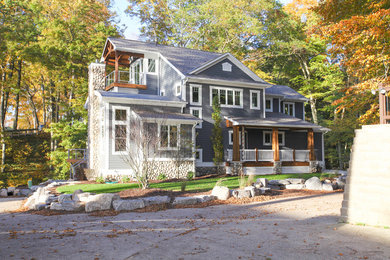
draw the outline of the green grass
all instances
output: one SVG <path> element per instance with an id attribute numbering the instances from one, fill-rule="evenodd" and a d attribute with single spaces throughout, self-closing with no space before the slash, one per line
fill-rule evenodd
<path id="1" fill-rule="evenodd" d="M 65 193 L 69 194 L 74 192 L 75 190 L 80 189 L 85 192 L 100 193 L 113 193 L 122 191 L 127 189 L 138 188 L 138 185 L 134 183 L 118 183 L 116 184 L 85 184 L 73 185 L 61 186 L 56 190 L 61 193 Z M 187 181 L 186 191 L 207 191 L 213 189 L 216 182 L 222 177 L 217 177 L 213 178 L 209 178 Z M 314 176 L 321 177 L 322 175 L 320 172 L 315 174 L 293 174 L 271 175 L 259 175 L 255 176 L 255 179 L 260 178 L 266 178 L 270 180 L 292 178 L 302 178 L 306 179 L 310 178 Z M 180 191 L 182 182 L 178 181 L 179 182 L 171 182 L 151 183 L 149 188 L 158 188 L 166 190 Z M 231 189 L 239 187 L 239 176 L 232 176 L 230 177 L 223 177 L 224 181 L 223 180 L 222 185 L 227 187 Z"/>

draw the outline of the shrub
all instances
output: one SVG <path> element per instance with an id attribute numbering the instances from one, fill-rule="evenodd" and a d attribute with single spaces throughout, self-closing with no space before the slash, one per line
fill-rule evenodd
<path id="1" fill-rule="evenodd" d="M 187 180 L 192 180 L 194 178 L 195 174 L 194 172 L 190 171 L 187 173 Z"/>
<path id="2" fill-rule="evenodd" d="M 105 183 L 105 179 L 102 177 L 97 177 L 96 180 L 97 183 Z"/>
<path id="3" fill-rule="evenodd" d="M 130 182 L 131 178 L 130 180 L 130 177 L 126 176 L 122 176 L 122 180 L 121 178 L 122 183 L 126 183 Z"/>
<path id="4" fill-rule="evenodd" d="M 162 181 L 167 179 L 167 176 L 165 174 L 161 173 L 162 174 L 159 174 L 157 178 L 158 180 L 162 180 Z"/>

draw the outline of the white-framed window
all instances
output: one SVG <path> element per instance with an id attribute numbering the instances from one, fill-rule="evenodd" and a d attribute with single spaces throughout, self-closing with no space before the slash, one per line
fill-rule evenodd
<path id="1" fill-rule="evenodd" d="M 203 162 L 203 149 L 196 149 L 195 152 L 195 161 L 198 162 Z"/>
<path id="2" fill-rule="evenodd" d="M 130 83 L 134 84 L 138 84 L 141 85 L 146 83 L 145 76 L 143 72 L 144 71 L 143 64 L 143 59 L 138 59 L 133 63 L 131 64 L 129 69 L 130 71 L 129 79 Z M 121 78 L 119 74 L 119 81 L 120 79 Z"/>
<path id="3" fill-rule="evenodd" d="M 193 105 L 202 105 L 202 86 L 200 85 L 190 84 L 190 104 Z"/>
<path id="4" fill-rule="evenodd" d="M 202 119 L 202 108 L 196 107 L 190 107 L 190 113 L 194 116 L 198 118 Z M 202 122 L 201 122 L 197 124 L 196 128 L 202 128 Z"/>
<path id="5" fill-rule="evenodd" d="M 291 102 L 284 102 L 283 105 L 283 113 L 284 113 L 291 116 L 295 116 L 295 104 Z"/>
<path id="6" fill-rule="evenodd" d="M 243 91 L 242 89 L 238 89 L 219 87 L 210 87 L 210 106 L 212 106 L 212 103 L 215 96 L 218 96 L 219 98 L 220 103 L 221 107 L 231 107 L 242 108 L 243 106 Z"/>
<path id="7" fill-rule="evenodd" d="M 181 85 L 177 85 L 175 89 L 176 93 L 176 97 L 177 96 L 181 95 Z"/>
<path id="8" fill-rule="evenodd" d="M 159 148 L 161 150 L 175 150 L 179 149 L 180 137 L 180 133 L 179 135 L 180 129 L 180 125 L 179 125 L 160 124 L 159 127 L 159 139 L 160 137 Z"/>
<path id="9" fill-rule="evenodd" d="M 230 130 L 228 131 L 229 145 L 233 145 L 233 130 Z M 248 137 L 248 133 L 249 132 L 245 131 L 245 141 L 247 144 Z M 240 140 L 242 140 L 240 136 L 239 139 L 239 145 L 241 145 L 242 141 Z"/>
<path id="10" fill-rule="evenodd" d="M 145 69 L 147 73 L 152 74 L 156 74 L 157 72 L 157 64 L 155 59 L 147 58 L 149 59 L 144 59 L 146 60 L 145 65 L 146 63 L 146 69 Z"/>
<path id="11" fill-rule="evenodd" d="M 112 121 L 113 129 L 113 133 L 112 131 L 113 138 L 112 153 L 115 155 L 122 154 L 128 152 L 130 136 L 130 107 L 112 106 L 113 116 Z"/>
<path id="12" fill-rule="evenodd" d="M 254 90 L 250 90 L 250 109 L 253 109 L 260 110 L 260 91 Z"/>
<path id="13" fill-rule="evenodd" d="M 230 62 L 225 62 L 223 63 L 222 64 L 222 70 L 224 71 L 231 72 L 232 70 L 232 64 L 228 63 Z"/>
<path id="14" fill-rule="evenodd" d="M 266 98 L 265 101 L 265 111 L 268 112 L 273 112 L 273 99 L 271 98 Z"/>
<path id="15" fill-rule="evenodd" d="M 271 146 L 272 144 L 272 131 L 263 131 L 263 145 L 266 146 Z M 278 132 L 279 147 L 280 146 L 284 146 L 285 144 L 285 132 Z"/>

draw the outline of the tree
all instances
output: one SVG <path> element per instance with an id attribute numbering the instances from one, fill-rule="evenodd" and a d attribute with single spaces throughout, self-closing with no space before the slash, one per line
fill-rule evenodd
<path id="1" fill-rule="evenodd" d="M 211 138 L 214 155 L 213 160 L 214 164 L 217 168 L 217 172 L 219 175 L 221 165 L 224 159 L 223 139 L 222 132 L 221 123 L 222 121 L 220 103 L 217 94 L 213 99 L 212 108 L 213 110 L 212 114 L 212 118 L 214 121 Z"/>

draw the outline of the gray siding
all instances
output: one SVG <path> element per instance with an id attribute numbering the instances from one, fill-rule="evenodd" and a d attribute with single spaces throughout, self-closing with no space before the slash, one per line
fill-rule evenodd
<path id="1" fill-rule="evenodd" d="M 299 118 L 303 120 L 305 120 L 304 115 L 304 103 L 302 102 L 295 102 L 295 117 Z"/>
<path id="2" fill-rule="evenodd" d="M 157 74 L 146 74 L 146 79 L 147 89 L 145 90 L 140 89 L 139 92 L 139 94 L 143 94 L 158 95 L 158 78 Z"/>
<path id="3" fill-rule="evenodd" d="M 177 72 L 168 64 L 164 61 L 160 59 L 160 89 L 165 91 L 165 96 L 176 96 L 175 88 L 177 85 L 181 85 L 181 77 L 178 72 Z"/>
<path id="4" fill-rule="evenodd" d="M 216 78 L 230 80 L 230 79 L 235 80 L 247 81 L 256 82 L 238 67 L 232 63 L 229 59 L 225 59 L 198 74 L 195 75 L 199 76 L 203 76 Z M 225 71 L 222 70 L 222 64 L 224 63 L 227 62 L 231 64 L 232 66 L 232 70 L 231 72 Z"/>
<path id="5" fill-rule="evenodd" d="M 210 106 L 210 86 L 203 83 L 202 88 L 202 115 L 203 121 L 201 129 L 196 129 L 197 133 L 196 143 L 197 147 L 203 149 L 203 162 L 212 162 L 213 157 L 213 153 L 211 139 L 212 130 L 214 122 L 211 117 L 212 111 L 212 106 Z M 225 116 L 238 117 L 263 118 L 263 99 L 264 91 L 260 90 L 260 104 L 261 110 L 256 110 L 250 109 L 250 89 L 244 88 L 240 88 L 243 89 L 243 108 L 231 108 L 221 107 L 221 114 L 222 118 Z M 224 150 L 228 149 L 228 132 L 229 130 L 226 126 L 224 119 L 222 123 L 222 128 L 224 143 Z M 190 101 L 190 88 L 188 83 L 187 86 L 187 100 Z M 185 113 L 190 113 L 190 107 L 200 107 L 198 106 L 192 106 L 188 104 L 185 110 Z M 230 86 L 234 88 L 240 89 L 239 87 Z M 212 86 L 223 87 L 223 86 L 212 85 Z M 254 90 L 258 90 L 260 89 L 251 89 Z"/>
<path id="6" fill-rule="evenodd" d="M 277 98 L 273 98 L 273 112 L 279 113 L 281 111 L 279 105 L 279 99 Z"/>

